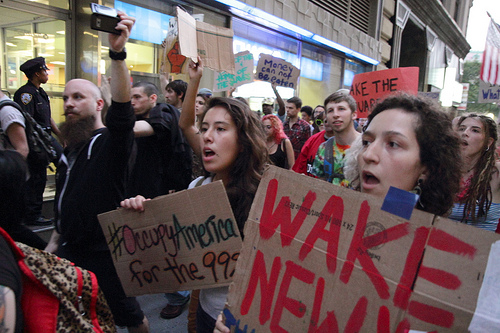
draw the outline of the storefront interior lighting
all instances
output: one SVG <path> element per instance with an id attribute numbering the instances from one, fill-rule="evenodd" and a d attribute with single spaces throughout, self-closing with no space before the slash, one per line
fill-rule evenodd
<path id="1" fill-rule="evenodd" d="M 348 56 L 355 58 L 373 65 L 378 65 L 379 61 L 376 60 L 346 47 L 321 36 L 313 33 L 307 30 L 297 26 L 287 21 L 254 7 L 248 5 L 238 0 L 215 0 L 218 2 L 229 6 L 233 13 L 239 16 L 243 13 L 254 17 L 255 18 L 259 19 L 259 21 L 264 20 L 268 26 L 276 26 L 276 25 L 294 32 L 306 38 L 310 38 L 322 44 L 344 53 Z"/>

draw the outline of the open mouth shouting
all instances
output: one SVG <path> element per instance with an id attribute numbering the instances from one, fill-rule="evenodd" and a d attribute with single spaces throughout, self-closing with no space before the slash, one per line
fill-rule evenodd
<path id="1" fill-rule="evenodd" d="M 377 186 L 380 182 L 380 180 L 375 176 L 371 173 L 367 171 L 363 171 L 362 174 L 362 186 L 363 190 L 368 190 L 372 189 Z"/>

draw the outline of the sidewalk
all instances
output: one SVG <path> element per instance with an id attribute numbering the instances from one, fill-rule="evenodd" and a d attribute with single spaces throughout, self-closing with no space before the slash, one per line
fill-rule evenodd
<path id="1" fill-rule="evenodd" d="M 160 313 L 162 309 L 166 304 L 166 299 L 163 294 L 154 294 L 152 295 L 145 295 L 137 297 L 137 299 L 141 305 L 143 311 L 149 320 L 150 330 L 151 333 L 187 333 L 187 321 L 188 307 L 186 306 L 183 313 L 179 317 L 168 320 L 160 318 Z M 118 333 L 127 333 L 127 329 L 118 329 Z"/>

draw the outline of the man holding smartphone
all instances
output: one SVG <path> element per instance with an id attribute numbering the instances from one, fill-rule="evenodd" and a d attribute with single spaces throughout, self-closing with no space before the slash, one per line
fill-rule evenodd
<path id="1" fill-rule="evenodd" d="M 120 34 L 109 34 L 109 39 L 112 79 L 110 83 L 112 102 L 106 116 L 106 128 L 101 119 L 101 113 L 104 103 L 99 88 L 92 82 L 81 79 L 74 79 L 67 83 L 63 94 L 65 122 L 61 126 L 61 131 L 66 147 L 57 169 L 56 184 L 56 228 L 46 249 L 72 261 L 77 265 L 94 272 L 118 326 L 126 326 L 129 332 L 138 333 L 149 332 L 148 322 L 135 298 L 126 296 L 115 269 L 111 255 L 97 217 L 101 213 L 116 209 L 124 198 L 125 181 L 131 158 L 134 139 L 133 129 L 135 121 L 134 111 L 131 104 L 131 92 L 129 72 L 124 61 L 126 57 L 125 45 L 128 40 L 135 19 L 119 11 L 118 16 L 120 20 L 116 27 Z"/>

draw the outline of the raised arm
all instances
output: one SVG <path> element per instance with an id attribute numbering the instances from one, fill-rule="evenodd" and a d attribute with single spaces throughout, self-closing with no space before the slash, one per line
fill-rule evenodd
<path id="1" fill-rule="evenodd" d="M 112 100 L 121 103 L 129 102 L 131 99 L 131 93 L 130 76 L 129 71 L 124 60 L 111 60 L 111 75 L 112 79 L 110 84 Z M 127 42 L 132 28 L 135 21 L 135 19 L 126 15 L 125 13 L 119 12 L 118 14 L 121 20 L 117 25 L 116 29 L 121 31 L 121 35 L 109 34 L 109 43 L 111 51 L 119 54 L 124 51 L 126 42 Z"/>
<path id="2" fill-rule="evenodd" d="M 278 113 L 279 116 L 282 117 L 285 115 L 285 104 L 283 100 L 277 90 L 277 86 L 276 83 L 272 83 L 272 88 L 276 96 L 276 100 L 279 106 Z"/>
<path id="3" fill-rule="evenodd" d="M 198 135 L 199 131 L 195 123 L 195 102 L 200 82 L 203 72 L 203 65 L 200 58 L 198 58 L 198 63 L 196 63 L 191 60 L 189 66 L 189 73 L 190 79 L 182 106 L 182 111 L 179 120 L 179 126 L 195 154 L 199 156 L 201 155 L 201 150 L 200 141 Z"/>

